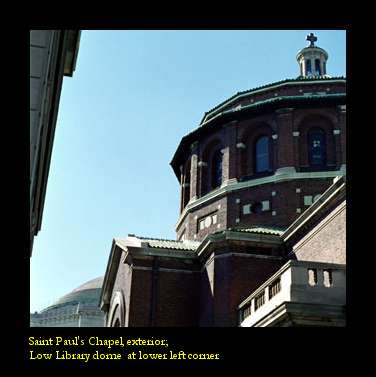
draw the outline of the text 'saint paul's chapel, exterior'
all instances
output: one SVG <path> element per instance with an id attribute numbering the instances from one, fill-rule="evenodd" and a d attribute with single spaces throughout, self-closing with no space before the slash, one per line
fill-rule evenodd
<path id="1" fill-rule="evenodd" d="M 183 137 L 171 161 L 171 165 L 181 187 L 180 215 L 176 226 L 177 240 L 154 239 L 132 235 L 113 240 L 100 299 L 101 309 L 106 313 L 106 326 L 239 326 L 246 327 L 285 326 L 345 326 L 346 281 L 346 78 L 327 75 L 328 52 L 315 45 L 317 38 L 311 33 L 307 38 L 309 45 L 297 53 L 300 76 L 238 93 L 206 113 L 197 129 Z"/>

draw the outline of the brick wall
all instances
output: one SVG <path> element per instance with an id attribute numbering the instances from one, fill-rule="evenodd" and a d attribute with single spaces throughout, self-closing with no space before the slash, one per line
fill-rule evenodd
<path id="1" fill-rule="evenodd" d="M 199 272 L 180 272 L 171 270 L 169 271 L 159 271 L 158 278 L 157 301 L 155 326 L 163 327 L 164 326 L 177 326 L 181 327 L 186 326 L 198 326 L 199 294 Z"/>
<path id="2" fill-rule="evenodd" d="M 154 257 L 133 258 L 131 266 L 120 262 L 115 281 L 112 297 L 118 292 L 122 293 L 125 299 L 126 326 L 132 327 L 169 326 L 197 326 L 198 320 L 199 296 L 198 286 L 199 280 L 199 274 L 196 267 L 191 260 L 183 260 L 171 258 Z M 114 316 L 120 316 L 120 309 Z"/>
<path id="3" fill-rule="evenodd" d="M 299 260 L 315 261 L 322 262 L 346 264 L 346 202 L 342 202 L 328 215 L 323 219 L 309 232 L 299 241 L 293 246 L 294 257 Z"/>
<path id="4" fill-rule="evenodd" d="M 266 256 L 261 256 L 245 254 L 241 255 L 222 254 L 215 257 L 207 264 L 201 273 L 200 326 L 237 326 L 237 306 L 255 289 L 280 268 L 283 263 L 282 260 L 272 259 Z M 234 249 L 235 253 L 239 250 Z"/>

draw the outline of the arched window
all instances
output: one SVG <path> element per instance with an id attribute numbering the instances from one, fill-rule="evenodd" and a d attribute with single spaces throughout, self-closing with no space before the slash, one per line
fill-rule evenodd
<path id="1" fill-rule="evenodd" d="M 212 172 L 212 176 L 211 185 L 213 189 L 218 187 L 221 186 L 222 182 L 222 163 L 223 155 L 220 149 L 219 149 L 213 154 L 211 168 Z"/>
<path id="2" fill-rule="evenodd" d="M 315 59 L 315 75 L 321 75 L 320 59 L 319 61 L 319 59 Z"/>
<path id="3" fill-rule="evenodd" d="M 311 60 L 307 59 L 306 62 L 306 74 L 308 75 L 312 74 Z"/>
<path id="4" fill-rule="evenodd" d="M 309 161 L 309 165 L 313 167 L 320 167 L 326 165 L 326 138 L 325 133 L 322 129 L 318 128 L 312 128 L 308 133 L 308 145 Z"/>
<path id="5" fill-rule="evenodd" d="M 263 137 L 258 138 L 255 145 L 255 172 L 258 173 L 265 172 L 270 170 L 270 156 L 269 137 L 265 136 L 261 136 Z"/>
<path id="6" fill-rule="evenodd" d="M 190 158 L 187 163 L 184 171 L 183 184 L 183 208 L 185 208 L 188 203 L 190 199 L 190 187 L 191 165 Z"/>

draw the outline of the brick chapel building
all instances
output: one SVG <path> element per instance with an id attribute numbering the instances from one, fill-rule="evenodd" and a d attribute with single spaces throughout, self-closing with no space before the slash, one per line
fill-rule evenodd
<path id="1" fill-rule="evenodd" d="M 181 187 L 180 215 L 176 226 L 177 240 L 154 239 L 130 235 L 126 238 L 113 240 L 100 300 L 101 309 L 105 312 L 108 326 L 345 326 L 346 259 L 346 78 L 329 76 L 326 71 L 327 51 L 315 45 L 317 38 L 312 34 L 306 37 L 310 44 L 297 54 L 300 76 L 238 93 L 206 113 L 197 129 L 183 137 L 170 163 Z"/>

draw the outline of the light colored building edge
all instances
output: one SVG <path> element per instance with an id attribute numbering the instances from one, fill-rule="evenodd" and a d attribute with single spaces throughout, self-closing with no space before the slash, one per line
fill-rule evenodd
<path id="1" fill-rule="evenodd" d="M 291 241 L 296 233 L 324 209 L 333 198 L 345 197 L 346 193 L 346 176 L 339 176 L 334 179 L 333 184 L 322 194 L 320 198 L 309 207 L 284 231 L 277 231 L 274 229 L 266 227 L 240 228 L 232 228 L 212 233 L 206 236 L 204 240 L 200 242 L 194 241 L 181 241 L 148 239 L 131 235 L 124 239 L 118 238 L 113 239 L 111 250 L 104 279 L 100 300 L 100 306 L 102 310 L 107 310 L 109 306 L 111 298 L 119 263 L 128 263 L 132 266 L 132 255 L 143 256 L 154 256 L 169 257 L 187 259 L 198 259 L 203 262 L 206 260 L 209 255 L 210 246 L 214 241 L 225 240 L 238 240 L 247 241 L 251 243 L 262 243 L 277 246 Z M 167 242 L 167 247 L 163 244 Z"/>
<path id="2" fill-rule="evenodd" d="M 245 327 L 290 326 L 294 324 L 314 326 L 345 326 L 346 284 L 346 265 L 341 264 L 307 261 L 290 260 L 256 289 L 252 293 L 249 297 L 242 301 L 238 307 L 238 326 Z M 317 280 L 310 282 L 307 271 L 316 271 Z M 331 272 L 331 281 L 325 282 L 324 272 Z M 261 304 L 256 308 L 255 302 L 261 298 Z M 274 294 L 270 295 L 274 287 Z"/>
<path id="3" fill-rule="evenodd" d="M 52 151 L 62 84 L 63 76 L 67 76 L 72 77 L 75 69 L 79 47 L 80 37 L 81 32 L 78 30 L 30 30 L 30 34 L 33 32 L 44 34 L 52 34 L 48 40 L 49 45 L 43 47 L 50 50 L 42 60 L 38 62 L 33 50 L 35 47 L 30 39 L 30 71 L 33 64 L 40 64 L 45 67 L 42 71 L 42 77 L 32 77 L 30 72 L 30 85 L 33 78 L 41 81 L 40 89 L 36 92 L 33 91 L 31 95 L 42 99 L 39 103 L 37 109 L 33 109 L 34 113 L 39 114 L 36 119 L 31 117 L 32 110 L 30 106 L 30 132 L 36 132 L 36 145 L 31 144 L 31 148 L 35 148 L 35 158 L 32 159 L 30 169 L 30 257 L 32 252 L 34 238 L 41 228 L 42 218 Z M 51 80 L 48 82 L 47 74 Z M 33 119 L 36 124 L 32 124 Z M 32 96 L 29 101 L 32 102 Z"/>

